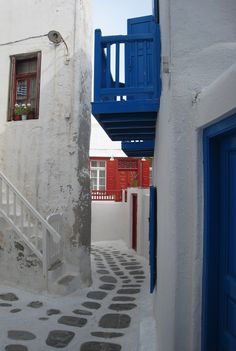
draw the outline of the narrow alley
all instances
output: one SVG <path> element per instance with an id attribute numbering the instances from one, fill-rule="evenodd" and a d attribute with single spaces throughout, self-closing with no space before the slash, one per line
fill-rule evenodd
<path id="1" fill-rule="evenodd" d="M 1 286 L 0 291 L 1 307 L 0 322 L 1 328 L 0 333 L 1 345 L 0 350 L 13 351 L 39 351 L 52 350 L 58 348 L 74 351 L 117 351 L 121 350 L 130 351 L 144 350 L 144 342 L 150 343 L 149 351 L 153 349 L 151 333 L 153 325 L 152 312 L 152 297 L 149 293 L 148 266 L 146 260 L 126 248 L 122 241 L 102 242 L 92 245 L 92 261 L 93 283 L 90 288 L 81 289 L 68 296 L 62 297 L 30 293 L 16 288 Z"/>

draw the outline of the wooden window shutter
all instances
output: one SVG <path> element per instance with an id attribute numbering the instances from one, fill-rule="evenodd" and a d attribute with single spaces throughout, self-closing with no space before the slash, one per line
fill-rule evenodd
<path id="1" fill-rule="evenodd" d="M 141 182 L 142 187 L 149 187 L 150 183 L 150 164 L 149 160 L 145 160 L 147 161 L 141 161 L 142 163 L 142 184 Z"/>
<path id="2" fill-rule="evenodd" d="M 15 86 L 16 68 L 16 60 L 15 56 L 11 56 L 13 57 L 10 57 L 10 70 L 9 89 L 9 95 L 8 110 L 7 121 L 11 121 L 13 119 L 14 111 L 14 105 L 16 90 L 15 92 L 16 86 Z"/>
<path id="3" fill-rule="evenodd" d="M 37 67 L 36 84 L 36 111 L 35 111 L 37 119 L 39 116 L 39 110 L 40 94 L 40 86 L 41 70 L 41 52 L 38 52 L 37 55 Z"/>

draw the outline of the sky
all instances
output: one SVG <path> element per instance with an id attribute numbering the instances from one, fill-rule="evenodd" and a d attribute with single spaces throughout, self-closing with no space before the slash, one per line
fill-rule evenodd
<path id="1" fill-rule="evenodd" d="M 134 18 L 152 14 L 152 0 L 121 0 L 117 1 L 113 0 L 91 0 L 92 2 L 93 20 L 92 18 L 93 25 L 93 29 L 102 29 L 102 35 L 112 35 L 127 34 L 127 18 Z M 121 150 L 120 152 L 120 142 L 112 142 L 107 135 L 96 121 L 94 117 L 92 117 L 92 127 L 90 149 L 90 156 L 96 156 L 99 149 L 99 156 L 125 156 Z"/>
<path id="2" fill-rule="evenodd" d="M 121 0 L 117 1 L 113 0 L 92 0 L 93 18 L 93 25 L 94 29 L 98 28 L 101 29 L 104 35 L 121 34 L 126 34 L 126 27 L 127 19 L 130 18 L 138 17 L 152 14 L 152 0 Z"/>

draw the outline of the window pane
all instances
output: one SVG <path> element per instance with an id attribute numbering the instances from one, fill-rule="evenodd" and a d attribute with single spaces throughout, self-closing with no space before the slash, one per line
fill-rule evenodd
<path id="1" fill-rule="evenodd" d="M 37 59 L 33 59 L 35 60 L 30 60 L 29 63 L 29 72 L 32 73 L 37 71 Z"/>
<path id="2" fill-rule="evenodd" d="M 91 178 L 97 178 L 97 171 L 95 170 L 91 170 Z"/>
<path id="3" fill-rule="evenodd" d="M 17 83 L 16 91 L 17 95 L 17 100 L 26 99 L 27 97 L 27 80 L 18 80 Z"/>
<path id="4" fill-rule="evenodd" d="M 99 173 L 99 177 L 101 178 L 105 178 L 105 170 L 100 170 Z"/>
<path id="5" fill-rule="evenodd" d="M 16 63 L 16 74 L 24 74 L 36 72 L 37 68 L 37 59 L 33 59 L 28 60 L 18 60 Z"/>
<path id="6" fill-rule="evenodd" d="M 105 169 L 105 161 L 100 161 L 99 164 L 100 167 L 104 167 Z"/>
<path id="7" fill-rule="evenodd" d="M 30 84 L 29 101 L 27 102 L 30 102 L 33 109 L 35 109 L 36 93 L 36 78 L 31 78 L 30 80 Z"/>
<path id="8" fill-rule="evenodd" d="M 97 167 L 97 161 L 91 161 L 91 167 Z"/>
<path id="9" fill-rule="evenodd" d="M 97 183 L 96 179 L 91 179 L 91 186 L 92 190 L 97 190 Z"/>
<path id="10" fill-rule="evenodd" d="M 105 179 L 100 179 L 99 182 L 100 187 L 101 186 L 105 186 Z"/>
<path id="11" fill-rule="evenodd" d="M 101 186 L 100 184 L 99 189 L 100 190 L 104 190 L 105 192 L 105 186 Z"/>

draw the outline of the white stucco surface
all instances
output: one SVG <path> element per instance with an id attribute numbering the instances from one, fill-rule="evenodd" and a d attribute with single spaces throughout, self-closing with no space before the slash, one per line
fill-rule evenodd
<path id="1" fill-rule="evenodd" d="M 235 109 L 236 103 L 236 64 L 234 64 L 207 87 L 203 89 L 198 98 L 196 102 L 197 108 L 197 113 L 195 122 L 197 127 L 202 127 L 216 120 L 216 118 L 225 118 L 227 115 L 232 114 Z M 224 94 L 221 93 L 224 92 Z"/>
<path id="2" fill-rule="evenodd" d="M 87 261 L 82 269 L 85 279 L 89 280 L 89 258 L 86 249 L 90 242 L 90 191 L 88 166 L 90 127 L 91 69 L 91 22 L 90 1 L 86 0 L 27 0 L 20 2 L 16 0 L 8 1 L 0 0 L 0 74 L 1 78 L 0 111 L 0 169 L 31 203 L 45 218 L 50 214 L 56 212 L 62 213 L 65 224 L 64 233 L 67 251 L 67 258 L 78 263 L 82 254 Z M 39 119 L 35 120 L 12 122 L 7 122 L 10 59 L 11 55 L 34 52 L 42 51 Z M 67 44 L 69 52 L 69 62 L 66 62 L 66 50 L 63 43 L 57 46 L 49 42 L 47 37 L 32 39 L 2 46 L 1 44 L 34 36 L 47 34 L 51 30 L 59 31 Z"/>
<path id="3" fill-rule="evenodd" d="M 160 0 L 160 9 L 162 54 L 169 63 L 169 73 L 162 72 L 162 88 L 161 104 L 157 124 L 155 158 L 153 176 L 154 184 L 158 186 L 158 211 L 157 284 L 155 308 L 157 324 L 157 330 L 158 350 L 173 351 L 201 351 L 201 299 L 202 277 L 203 238 L 203 206 L 202 189 L 203 185 L 202 168 L 202 131 L 200 127 L 216 120 L 229 109 L 234 108 L 235 92 L 235 68 L 231 65 L 235 64 L 236 4 L 234 0 L 228 0 L 224 2 L 218 0 L 198 1 L 191 0 L 171 1 Z"/>
<path id="4" fill-rule="evenodd" d="M 149 189 L 129 188 L 127 190 L 127 202 L 101 201 L 92 201 L 92 221 L 91 236 L 92 242 L 96 242 L 110 240 L 123 240 L 129 248 L 132 248 L 132 194 L 137 194 L 137 254 L 148 259 L 149 257 Z"/>
<path id="5" fill-rule="evenodd" d="M 129 240 L 129 224 L 127 203 L 123 202 L 105 201 L 92 201 L 92 215 L 91 238 L 92 242 L 100 241 L 113 240 L 123 240 L 128 246 Z"/>

